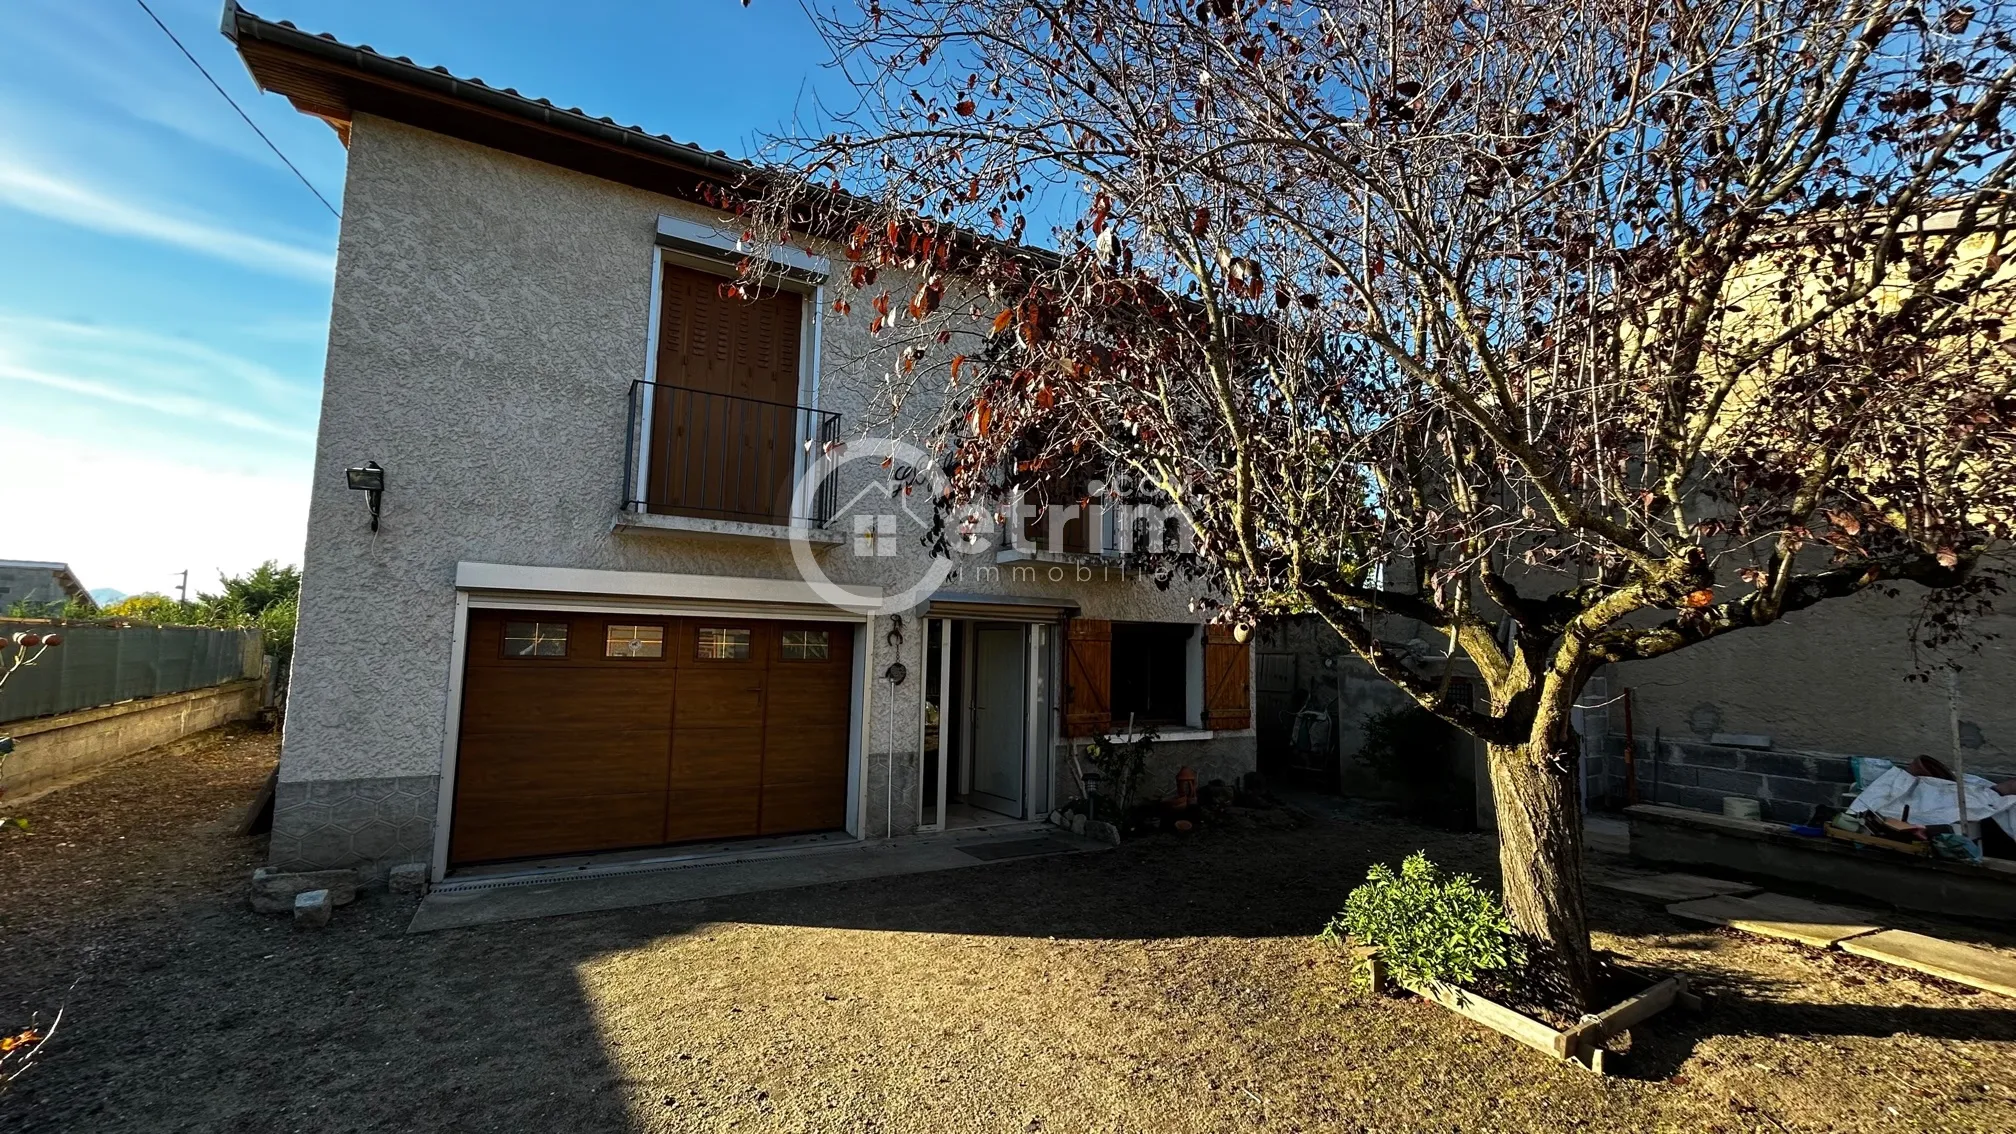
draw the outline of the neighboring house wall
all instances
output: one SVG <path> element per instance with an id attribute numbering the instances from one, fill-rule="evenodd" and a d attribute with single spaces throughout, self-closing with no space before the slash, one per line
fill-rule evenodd
<path id="1" fill-rule="evenodd" d="M 77 597 L 88 603 L 89 599 L 65 565 L 15 561 L 0 563 L 0 613 L 17 603 L 50 604 L 61 605 Z"/>
<path id="2" fill-rule="evenodd" d="M 1953 730 L 1945 671 L 1912 654 L 1912 630 L 1924 593 L 1906 583 L 1897 597 L 1870 592 L 1793 613 L 1774 625 L 1744 630 L 1656 659 L 1602 668 L 1580 697 L 1575 721 L 1585 744 L 1584 790 L 1592 807 L 1620 807 L 1627 797 L 1625 692 L 1629 690 L 1637 799 L 1718 811 L 1725 795 L 1758 798 L 1768 819 L 1805 823 L 1818 805 L 1838 804 L 1854 780 L 1851 757 L 1872 756 L 1904 763 L 1921 754 L 1952 762 Z M 1342 695 L 1338 723 L 1339 777 L 1348 793 L 1382 795 L 1384 786 L 1364 780 L 1352 757 L 1363 743 L 1362 722 L 1368 714 L 1408 703 L 1396 689 L 1376 676 L 1320 620 L 1308 616 L 1284 620 L 1262 633 L 1260 651 L 1301 655 L 1305 693 L 1328 703 Z M 1998 779 L 2016 775 L 2016 618 L 1998 612 L 1977 628 L 1981 650 L 1962 656 L 1958 690 L 1959 731 L 1968 772 Z M 1387 639 L 1405 645 L 1408 633 L 1389 629 Z M 1418 647 L 1438 645 L 1433 638 L 1412 640 Z"/>
<path id="3" fill-rule="evenodd" d="M 353 124 L 292 680 L 271 857 L 276 866 L 362 865 L 373 868 L 430 858 L 441 783 L 457 620 L 456 564 L 470 562 L 791 580 L 799 577 L 784 543 L 710 541 L 679 533 L 614 531 L 624 480 L 629 386 L 645 375 L 658 217 L 714 218 L 693 205 L 359 113 Z M 896 834 L 914 827 L 924 662 L 921 619 L 895 644 L 886 618 L 866 628 L 869 686 L 859 789 L 874 801 L 893 795 Z M 1003 577 L 958 580 L 958 591 L 1017 593 L 1075 604 L 1087 617 L 1192 622 L 1187 594 L 1134 580 L 1078 582 L 1071 570 L 1013 583 Z M 861 319 L 822 314 L 820 408 L 841 412 L 843 435 L 855 435 L 878 405 L 876 345 Z M 891 558 L 853 558 L 845 545 L 826 555 L 836 582 L 908 584 L 922 548 Z M 343 470 L 371 459 L 386 469 L 381 531 L 369 531 L 363 495 L 346 489 Z M 1215 736 L 1197 757 L 1226 773 L 1251 767 L 1252 734 Z M 899 660 L 913 677 L 898 687 L 878 676 Z M 884 808 L 871 807 L 865 834 L 878 834 Z M 895 769 L 896 789 L 885 793 L 883 768 Z M 841 486 L 845 501 L 866 483 Z"/>
<path id="4" fill-rule="evenodd" d="M 1924 669 L 1929 680 L 1910 680 L 1921 668 L 1910 643 L 1924 592 L 1906 583 L 1895 598 L 1873 592 L 1799 611 L 1770 626 L 1748 629 L 1653 660 L 1608 668 L 1612 695 L 1630 690 L 1639 799 L 1717 810 L 1724 795 L 1760 797 L 1770 818 L 1804 822 L 1817 804 L 1833 802 L 1852 780 L 1849 756 L 1874 756 L 1906 763 L 1922 753 L 1951 763 L 1953 743 L 1945 670 Z M 1961 740 L 1969 772 L 2001 778 L 2016 772 L 2016 618 L 1999 612 L 1987 620 L 1981 651 L 1961 658 L 1958 704 Z M 1621 800 L 1625 716 L 1615 700 L 1608 714 L 1609 739 L 1602 774 Z"/>
<path id="5" fill-rule="evenodd" d="M 1288 711 L 1309 707 L 1330 715 L 1330 786 L 1348 796 L 1400 801 L 1406 793 L 1402 786 L 1388 781 L 1360 755 L 1366 743 L 1366 724 L 1372 716 L 1414 707 L 1415 702 L 1391 682 L 1377 674 L 1317 615 L 1298 615 L 1264 622 L 1259 638 L 1257 666 L 1267 667 L 1270 655 L 1287 660 L 1295 675 Z M 1485 764 L 1482 744 L 1451 729 L 1450 751 L 1441 754 L 1452 778 L 1451 797 L 1470 796 L 1473 808 L 1472 821 L 1479 827 L 1493 826 L 1488 782 L 1477 782 Z M 1447 639 L 1410 620 L 1389 618 L 1382 621 L 1383 637 L 1397 648 L 1407 650 L 1427 671 L 1440 672 Z M 1262 770 L 1291 768 L 1299 760 L 1284 747 L 1293 739 L 1292 728 L 1273 731 L 1277 747 L 1259 752 Z M 1466 660 L 1458 658 L 1451 680 L 1468 686 L 1475 702 L 1482 704 L 1483 690 Z"/>

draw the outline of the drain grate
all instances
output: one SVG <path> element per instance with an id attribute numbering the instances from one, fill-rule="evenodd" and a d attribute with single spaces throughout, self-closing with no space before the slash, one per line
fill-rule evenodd
<path id="1" fill-rule="evenodd" d="M 1058 853 L 1075 852 L 1081 848 L 1070 843 L 1050 836 L 1031 839 L 1009 841 L 958 847 L 962 853 L 984 861 L 993 861 Z"/>
<path id="2" fill-rule="evenodd" d="M 716 858 L 703 861 L 662 863 L 631 866 L 578 869 L 461 880 L 451 880 L 436 884 L 429 889 L 430 894 L 448 895 L 581 881 L 594 881 L 658 874 L 704 866 L 727 865 L 751 861 L 745 858 L 723 859 Z"/>

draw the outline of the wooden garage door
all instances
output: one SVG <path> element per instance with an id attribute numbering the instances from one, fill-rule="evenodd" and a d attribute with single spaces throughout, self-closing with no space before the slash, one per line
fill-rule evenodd
<path id="1" fill-rule="evenodd" d="M 686 841 L 834 829 L 844 825 L 852 629 L 845 624 L 657 618 L 644 616 L 488 610 L 471 612 L 450 860 L 459 863 L 617 849 Z"/>

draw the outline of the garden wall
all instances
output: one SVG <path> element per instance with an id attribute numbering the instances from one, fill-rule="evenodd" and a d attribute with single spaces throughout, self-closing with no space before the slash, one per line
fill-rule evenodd
<path id="1" fill-rule="evenodd" d="M 0 794 L 11 804 L 87 779 L 120 759 L 218 725 L 255 716 L 262 706 L 262 680 L 243 679 L 203 689 L 179 692 L 11 724 L 4 730 L 15 738 L 17 748 L 0 766 Z"/>

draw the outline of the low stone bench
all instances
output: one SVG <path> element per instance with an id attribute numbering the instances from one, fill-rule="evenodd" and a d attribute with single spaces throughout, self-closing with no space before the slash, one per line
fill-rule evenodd
<path id="1" fill-rule="evenodd" d="M 1768 877 L 1885 903 L 1889 906 L 1984 922 L 2016 924 L 2016 863 L 1991 858 L 1979 865 L 1901 854 L 1877 848 L 1863 848 L 1833 839 L 1798 835 L 1782 824 L 1735 818 L 1666 805 L 1642 804 L 1625 808 L 1630 830 L 1631 858 L 1654 864 L 1715 868 L 1747 878 Z"/>

